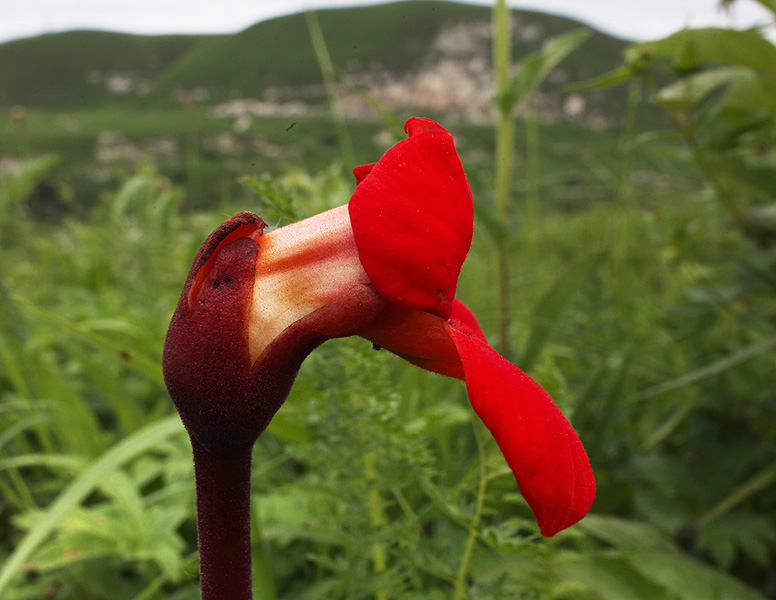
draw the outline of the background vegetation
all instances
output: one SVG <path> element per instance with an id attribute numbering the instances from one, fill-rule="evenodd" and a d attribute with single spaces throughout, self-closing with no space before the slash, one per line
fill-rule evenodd
<path id="1" fill-rule="evenodd" d="M 501 128 L 440 119 L 454 135 L 478 204 L 474 246 L 459 283 L 460 297 L 476 310 L 485 331 L 548 390 L 574 423 L 590 455 L 600 489 L 592 513 L 579 524 L 551 539 L 541 538 L 499 452 L 472 413 L 462 383 L 422 372 L 358 339 L 327 343 L 306 362 L 291 396 L 254 449 L 253 555 L 256 598 L 469 598 L 759 600 L 776 595 L 776 257 L 775 46 L 758 31 L 687 30 L 658 42 L 626 46 L 608 63 L 574 80 L 612 103 L 618 126 L 601 132 L 574 121 L 542 122 L 536 115 L 535 93 L 541 81 L 563 60 L 582 64 L 600 39 L 569 34 L 565 23 L 534 55 L 510 44 L 518 65 L 505 55 L 506 76 L 497 82 Z M 254 118 L 250 131 L 279 147 L 292 137 L 296 153 L 231 159 L 209 153 L 203 139 L 227 127 L 196 103 L 171 105 L 149 99 L 146 106 L 94 103 L 65 113 L 44 103 L 12 108 L 0 131 L 4 165 L 0 172 L 0 597 L 16 599 L 186 599 L 198 597 L 193 478 L 189 443 L 162 385 L 160 359 L 163 336 L 192 257 L 206 235 L 233 211 L 252 209 L 276 225 L 346 202 L 353 186 L 342 157 L 343 134 L 327 116 Z M 172 131 L 181 141 L 169 156 L 93 164 L 94 139 L 108 129 L 138 141 Z M 199 47 L 240 48 L 234 40 L 181 38 L 140 42 L 126 53 L 140 60 L 140 47 L 166 53 L 179 78 Z M 346 122 L 356 162 L 373 162 L 398 134 L 385 122 Z M 493 149 L 507 122 L 515 126 L 508 174 L 496 172 Z M 344 60 L 337 45 L 348 37 L 330 36 L 325 13 L 319 19 L 335 66 Z M 388 18 L 344 11 L 357 24 Z M 507 211 L 501 212 L 498 184 L 507 178 Z"/>

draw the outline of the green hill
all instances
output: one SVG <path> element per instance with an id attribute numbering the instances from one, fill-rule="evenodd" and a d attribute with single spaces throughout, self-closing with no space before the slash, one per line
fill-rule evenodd
<path id="1" fill-rule="evenodd" d="M 107 77 L 119 78 L 129 76 L 133 81 L 150 83 L 156 80 L 167 67 L 179 57 L 189 51 L 203 36 L 145 36 L 93 31 L 73 31 L 8 42 L 0 46 L 0 105 L 20 104 L 45 107 L 84 106 L 115 102 L 125 94 L 111 93 L 105 82 Z"/>
<path id="2" fill-rule="evenodd" d="M 132 102 L 166 105 L 178 90 L 205 90 L 212 101 L 233 97 L 261 97 L 270 89 L 287 89 L 320 83 L 320 73 L 309 38 L 305 16 L 296 14 L 261 22 L 237 34 L 216 36 L 144 36 L 86 31 L 52 34 L 0 45 L 0 106 L 19 104 L 39 107 L 104 106 Z M 368 7 L 324 10 L 317 13 L 333 62 L 351 74 L 388 73 L 398 77 L 429 67 L 437 57 L 434 42 L 442 31 L 455 27 L 488 23 L 490 8 L 437 1 L 406 1 Z M 620 57 L 625 42 L 596 32 L 580 51 L 567 59 L 563 66 L 569 80 L 584 79 L 612 67 Z M 581 26 L 577 21 L 534 12 L 514 11 L 517 30 L 540 32 L 535 36 L 515 36 L 514 49 L 516 58 L 540 46 L 544 38 Z"/>
<path id="3" fill-rule="evenodd" d="M 295 14 L 262 22 L 233 36 L 219 40 L 204 40 L 164 73 L 160 88 L 175 84 L 185 86 L 204 85 L 223 90 L 239 89 L 240 93 L 257 95 L 270 86 L 307 85 L 321 82 L 321 74 L 313 52 L 304 14 Z M 367 7 L 323 10 L 317 13 L 333 63 L 350 71 L 380 67 L 399 74 L 417 68 L 427 53 L 430 42 L 443 26 L 459 22 L 489 19 L 489 8 L 444 2 L 408 1 Z"/>

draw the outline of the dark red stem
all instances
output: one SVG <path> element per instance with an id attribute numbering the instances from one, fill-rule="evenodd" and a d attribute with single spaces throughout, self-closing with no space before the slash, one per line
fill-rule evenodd
<path id="1" fill-rule="evenodd" d="M 226 454 L 219 454 L 208 451 L 192 439 L 195 471 L 198 523 L 198 538 L 200 562 L 200 583 L 202 600 L 252 600 L 250 528 L 250 490 L 252 445 Z"/>

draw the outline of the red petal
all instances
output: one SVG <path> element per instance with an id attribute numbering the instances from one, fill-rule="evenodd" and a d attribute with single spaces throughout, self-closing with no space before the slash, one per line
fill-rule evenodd
<path id="1" fill-rule="evenodd" d="M 534 513 L 543 535 L 549 537 L 579 521 L 588 511 L 595 497 L 595 482 L 587 455 L 575 431 L 544 389 L 519 369 L 501 357 L 487 343 L 451 320 L 446 327 L 457 347 L 464 369 L 469 397 L 474 409 L 493 435 L 515 476 L 521 492 Z"/>
<path id="2" fill-rule="evenodd" d="M 421 133 L 439 132 L 448 133 L 443 127 L 431 119 L 419 117 L 412 117 L 406 121 L 404 128 L 405 131 L 410 137 Z"/>
<path id="3" fill-rule="evenodd" d="M 460 269 L 471 244 L 473 221 L 472 195 L 450 133 L 428 119 L 410 119 L 404 127 L 410 136 L 387 151 L 358 185 L 350 201 L 349 208 L 355 240 L 363 267 L 379 292 L 389 300 L 407 307 L 429 312 L 446 319 L 450 316 Z"/>
<path id="4" fill-rule="evenodd" d="M 486 341 L 485 336 L 474 314 L 462 301 L 455 299 L 453 306 L 452 313 L 449 320 L 452 321 L 451 325 L 456 326 L 460 323 L 465 324 L 464 331 L 467 327 L 475 336 L 480 338 L 484 341 Z"/>
<path id="5" fill-rule="evenodd" d="M 390 302 L 377 316 L 374 320 L 359 330 L 357 334 L 367 339 L 380 348 L 384 348 L 413 364 L 426 370 L 460 379 L 465 378 L 457 349 L 446 328 L 445 321 L 441 318 L 423 311 L 412 309 Z"/>
<path id="6" fill-rule="evenodd" d="M 370 164 L 362 165 L 357 167 L 353 169 L 353 173 L 356 179 L 356 183 L 358 184 L 370 174 L 372 170 L 376 163 L 372 163 Z"/>

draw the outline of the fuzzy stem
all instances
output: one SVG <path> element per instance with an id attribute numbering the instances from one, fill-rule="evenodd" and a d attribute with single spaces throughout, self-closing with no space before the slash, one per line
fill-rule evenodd
<path id="1" fill-rule="evenodd" d="M 218 454 L 208 451 L 192 439 L 195 470 L 198 524 L 198 539 L 200 559 L 200 580 L 202 600 L 252 600 L 250 528 L 250 491 L 252 446 L 226 454 Z"/>

